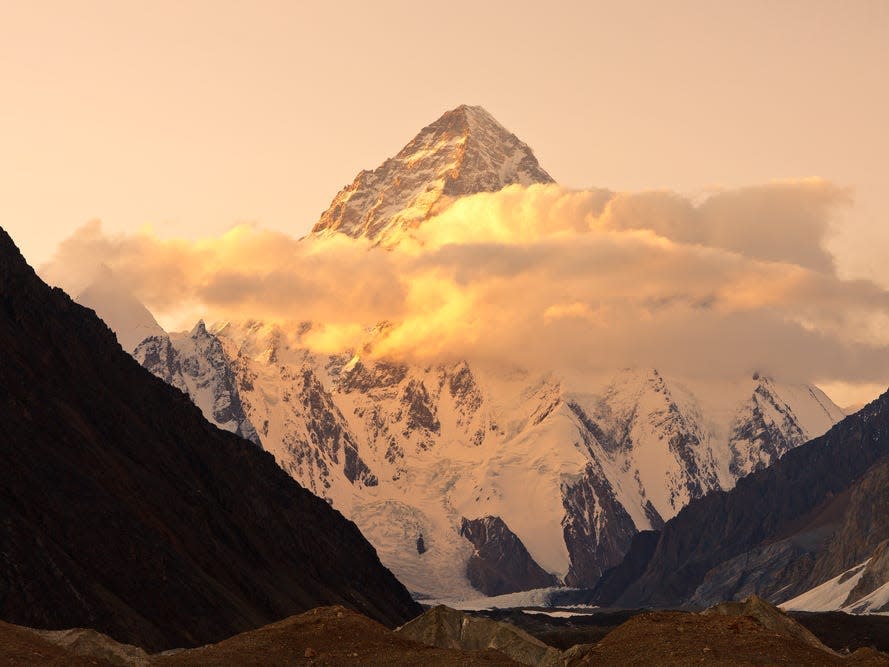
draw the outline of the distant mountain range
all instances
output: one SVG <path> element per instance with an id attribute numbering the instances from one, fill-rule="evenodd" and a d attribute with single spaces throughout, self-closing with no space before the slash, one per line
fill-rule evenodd
<path id="1" fill-rule="evenodd" d="M 525 370 L 520 357 L 510 369 L 486 367 L 470 361 L 425 367 L 364 358 L 358 349 L 327 356 L 313 353 L 301 339 L 315 324 L 303 321 L 287 326 L 248 321 L 208 327 L 200 321 L 190 333 L 170 335 L 157 331 L 130 350 L 141 364 L 190 396 L 211 422 L 262 445 L 291 476 L 355 521 L 377 550 L 383 562 L 417 595 L 439 597 L 474 595 L 478 591 L 506 593 L 558 580 L 572 586 L 594 586 L 602 572 L 620 563 L 637 531 L 659 528 L 689 502 L 713 490 L 730 489 L 740 477 L 764 467 L 841 420 L 845 414 L 816 387 L 783 383 L 766 375 L 705 381 L 651 369 L 615 369 L 610 377 L 592 382 Z M 336 196 L 311 233 L 316 236 L 340 233 L 394 247 L 427 219 L 458 197 L 510 185 L 553 182 L 534 157 L 531 150 L 480 107 L 460 106 L 425 128 L 396 155 L 372 171 L 365 171 Z M 134 319 L 115 324 L 113 309 L 94 299 L 89 303 L 116 328 L 130 332 Z M 482 545 L 463 526 L 493 521 Z M 129 302 L 126 295 L 111 295 L 109 303 Z M 367 343 L 382 330 L 370 328 Z"/>

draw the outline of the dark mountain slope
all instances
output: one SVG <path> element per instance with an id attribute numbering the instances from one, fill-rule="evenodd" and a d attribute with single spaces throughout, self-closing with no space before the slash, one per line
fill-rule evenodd
<path id="1" fill-rule="evenodd" d="M 559 584 L 557 577 L 543 570 L 531 556 L 524 545 L 499 516 L 486 516 L 470 520 L 462 518 L 460 534 L 473 544 L 475 550 L 467 564 L 467 577 L 472 586 L 486 595 L 493 596 L 532 589 L 555 586 Z"/>
<path id="2" fill-rule="evenodd" d="M 66 294 L 43 284 L 0 228 L 0 597 L 0 616 L 10 622 L 44 628 L 93 627 L 122 641 L 154 650 L 213 642 L 321 604 L 345 604 L 389 625 L 400 624 L 420 611 L 405 589 L 383 566 L 357 528 L 325 503 L 299 486 L 256 446 L 209 424 L 184 394 L 152 376 L 120 348 L 110 330 L 91 311 L 74 303 Z"/>
<path id="3" fill-rule="evenodd" d="M 686 507 L 666 524 L 649 559 L 643 551 L 650 550 L 650 545 L 636 545 L 637 554 L 629 553 L 628 559 L 648 561 L 643 573 L 618 594 L 611 587 L 600 603 L 627 606 L 671 606 L 689 603 L 705 579 L 716 595 L 726 598 L 738 592 L 723 583 L 731 578 L 738 586 L 756 576 L 762 581 L 758 587 L 773 588 L 779 582 L 800 588 L 813 582 L 816 558 L 826 549 L 832 535 L 842 528 L 855 485 L 889 452 L 889 394 L 885 394 L 858 413 L 842 421 L 824 435 L 792 451 L 770 467 L 741 479 L 731 491 L 711 493 Z M 852 536 L 844 535 L 845 542 L 862 541 Z M 846 562 L 841 557 L 833 555 L 835 562 Z M 767 590 L 743 591 L 769 594 Z"/>

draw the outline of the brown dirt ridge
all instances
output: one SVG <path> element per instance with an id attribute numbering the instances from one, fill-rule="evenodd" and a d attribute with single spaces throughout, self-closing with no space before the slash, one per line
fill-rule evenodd
<path id="1" fill-rule="evenodd" d="M 351 665 L 503 665 L 536 664 L 549 666 L 602 665 L 626 666 L 747 665 L 846 665 L 863 666 L 889 665 L 889 656 L 872 648 L 861 648 L 846 656 L 834 652 L 779 611 L 759 600 L 723 605 L 709 613 L 668 611 L 644 612 L 629 619 L 595 644 L 580 644 L 562 652 L 540 646 L 534 638 L 508 624 L 475 617 L 453 610 L 438 608 L 425 612 L 420 641 L 408 639 L 409 632 L 399 633 L 342 606 L 321 607 L 204 647 L 170 651 L 148 656 L 92 631 L 77 630 L 49 633 L 0 622 L 0 665 L 86 665 L 140 667 L 144 665 L 171 667 L 241 665 L 269 666 L 298 665 L 326 666 Z M 445 643 L 447 647 L 426 645 L 433 642 Z M 89 641 L 71 641 L 84 636 Z M 509 649 L 511 658 L 500 651 Z M 464 636 L 470 644 L 458 641 Z"/>
<path id="2" fill-rule="evenodd" d="M 753 665 L 805 665 L 818 666 L 841 665 L 889 665 L 889 657 L 872 649 L 861 649 L 845 657 L 818 648 L 781 632 L 764 627 L 754 617 L 680 612 L 646 612 L 631 619 L 610 633 L 599 643 L 586 649 L 567 665 L 661 666 L 714 665 L 726 666 Z"/>

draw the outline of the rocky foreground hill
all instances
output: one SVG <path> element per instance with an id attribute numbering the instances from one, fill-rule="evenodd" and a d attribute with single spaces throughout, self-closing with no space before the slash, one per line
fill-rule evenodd
<path id="1" fill-rule="evenodd" d="M 135 647 L 123 645 L 93 631 L 73 630 L 57 633 L 42 632 L 0 622 L 0 661 L 15 664 L 84 665 L 117 665 L 123 667 L 257 665 L 532 665 L 546 667 L 649 665 L 685 666 L 690 665 L 888 665 L 889 656 L 860 642 L 836 651 L 788 616 L 760 600 L 753 599 L 744 604 L 720 605 L 702 614 L 682 612 L 644 612 L 634 616 L 593 641 L 558 650 L 514 625 L 441 607 L 434 608 L 394 632 L 344 607 L 322 607 L 204 647 L 151 655 Z"/>

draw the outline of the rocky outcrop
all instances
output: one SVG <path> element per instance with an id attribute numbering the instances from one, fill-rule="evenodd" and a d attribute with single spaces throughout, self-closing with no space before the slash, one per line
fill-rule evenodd
<path id="1" fill-rule="evenodd" d="M 603 607 L 607 607 L 613 604 L 626 588 L 642 575 L 658 543 L 660 536 L 660 531 L 640 531 L 634 535 L 625 557 L 615 566 L 604 572 L 585 601 Z"/>
<path id="2" fill-rule="evenodd" d="M 440 432 L 440 424 L 435 414 L 435 408 L 431 401 L 428 391 L 423 382 L 411 381 L 405 388 L 401 398 L 401 402 L 406 412 L 405 426 L 407 433 L 414 432 L 420 432 L 424 434 L 426 440 L 428 441 L 432 435 Z"/>
<path id="3" fill-rule="evenodd" d="M 405 378 L 408 372 L 408 367 L 402 364 L 396 364 L 384 362 L 377 362 L 369 367 L 358 360 L 350 369 L 341 373 L 338 382 L 339 389 L 345 393 L 360 392 L 367 392 L 373 389 L 382 389 L 398 386 Z"/>
<path id="4" fill-rule="evenodd" d="M 444 606 L 438 605 L 396 630 L 396 635 L 431 646 L 469 651 L 494 649 L 521 664 L 530 665 L 556 665 L 563 664 L 558 650 L 548 646 L 519 628 L 508 623 L 470 615 Z"/>
<path id="5" fill-rule="evenodd" d="M 713 606 L 701 613 L 705 615 L 711 615 L 752 618 L 765 628 L 783 636 L 831 654 L 835 654 L 833 650 L 824 645 L 820 640 L 807 629 L 779 609 L 753 594 L 742 602 L 724 602 Z"/>
<path id="6" fill-rule="evenodd" d="M 467 564 L 467 576 L 472 586 L 486 595 L 497 595 L 558 585 L 558 578 L 542 569 L 533 559 L 521 541 L 507 526 L 499 516 L 489 516 L 470 520 L 463 518 L 459 533 L 476 547 Z"/>
<path id="7" fill-rule="evenodd" d="M 816 611 L 839 610 L 849 613 L 871 613 L 889 610 L 889 525 L 882 509 L 889 501 L 889 458 L 885 458 L 869 469 L 866 474 L 833 504 L 840 506 L 838 526 L 817 552 L 808 576 L 802 579 L 802 586 L 791 587 L 784 601 L 790 609 Z"/>
<path id="8" fill-rule="evenodd" d="M 795 540 L 787 539 L 761 546 L 728 560 L 709 570 L 688 601 L 688 605 L 694 608 L 702 608 L 727 600 L 742 600 L 752 596 L 761 597 L 776 605 L 804 589 L 814 563 L 814 552 Z"/>
<path id="9" fill-rule="evenodd" d="M 620 563 L 637 529 L 631 517 L 616 497 L 612 486 L 598 465 L 590 462 L 579 480 L 573 483 L 563 483 L 562 492 L 565 515 L 563 522 L 564 540 L 571 558 L 571 565 L 564 582 L 570 587 L 592 587 L 605 570 Z"/>
<path id="10" fill-rule="evenodd" d="M 754 592 L 777 604 L 792 600 L 845 572 L 847 579 L 860 574 L 855 585 L 832 606 L 820 605 L 819 609 L 843 609 L 849 612 L 866 612 L 881 611 L 885 603 L 867 597 L 889 583 L 889 522 L 880 508 L 889 503 L 889 460 L 881 460 L 873 466 L 845 492 L 836 496 L 805 527 L 797 529 L 791 537 L 758 547 L 711 570 L 690 601 L 691 605 L 700 605 L 720 599 L 737 599 Z M 841 586 L 846 579 L 841 577 L 836 583 Z"/>
<path id="11" fill-rule="evenodd" d="M 346 479 L 353 483 L 360 483 L 366 486 L 376 486 L 378 482 L 376 477 L 360 456 L 355 440 L 345 424 L 345 420 L 316 375 L 310 370 L 304 369 L 295 384 L 297 391 L 296 399 L 302 414 L 308 439 L 294 442 L 291 446 L 297 465 L 301 464 L 304 457 L 310 456 L 313 451 L 322 453 L 331 460 L 334 465 L 341 466 Z"/>
<path id="12" fill-rule="evenodd" d="M 0 417 L 4 431 L 0 465 L 0 612 L 7 621 L 39 628 L 91 627 L 120 641 L 154 650 L 209 643 L 320 604 L 337 603 L 356 608 L 391 626 L 404 622 L 420 611 L 403 586 L 380 563 L 375 551 L 356 528 L 323 500 L 306 491 L 252 443 L 212 426 L 184 394 L 150 374 L 120 348 L 113 333 L 89 310 L 39 280 L 4 231 L 0 230 Z"/>
<path id="13" fill-rule="evenodd" d="M 889 459 L 873 465 L 848 492 L 848 502 L 845 506 L 839 528 L 827 542 L 815 565 L 809 583 L 813 585 L 826 580 L 870 558 L 884 540 L 889 539 L 889 515 L 884 508 L 889 507 Z M 880 433 L 874 433 L 870 444 L 874 449 L 888 447 L 878 438 L 887 437 Z M 868 420 L 875 428 L 882 419 L 882 415 L 873 415 Z M 888 397 L 884 395 L 880 400 L 884 401 Z"/>
<path id="14" fill-rule="evenodd" d="M 90 629 L 76 628 L 63 630 L 29 630 L 44 640 L 63 649 L 71 654 L 103 664 L 115 665 L 122 667 L 148 667 L 150 663 L 150 655 L 139 647 L 117 642 L 105 635 Z"/>
<path id="15" fill-rule="evenodd" d="M 138 344 L 133 355 L 140 364 L 156 376 L 190 396 L 188 387 L 184 380 L 179 352 L 173 345 L 167 334 L 148 336 Z"/>

